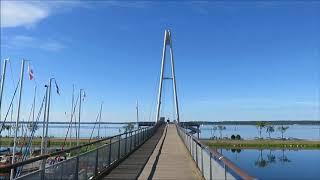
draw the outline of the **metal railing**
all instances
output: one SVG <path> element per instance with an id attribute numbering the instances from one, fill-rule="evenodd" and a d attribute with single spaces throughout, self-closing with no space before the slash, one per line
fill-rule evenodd
<path id="1" fill-rule="evenodd" d="M 256 179 L 242 170 L 221 154 L 216 151 L 209 148 L 203 144 L 196 138 L 194 136 L 187 132 L 187 130 L 177 125 L 178 133 L 185 145 L 189 151 L 197 166 L 206 180 L 220 179 L 246 179 L 251 180 Z"/>
<path id="2" fill-rule="evenodd" d="M 24 173 L 15 179 L 23 180 L 52 179 L 91 179 L 100 175 L 107 169 L 118 163 L 135 150 L 154 134 L 155 130 L 158 128 L 159 124 L 152 127 L 142 128 L 133 131 L 127 132 L 82 145 L 57 152 L 52 153 L 35 157 L 22 162 L 18 162 L 1 168 L 8 170 L 12 168 L 16 169 L 22 166 L 34 166 L 34 164 L 39 164 L 35 171 Z M 50 158 L 63 156 L 67 153 L 71 153 L 76 152 L 72 158 L 46 166 L 44 169 L 40 168 L 42 162 L 46 162 L 50 161 Z M 80 153 L 85 150 L 86 152 Z"/>

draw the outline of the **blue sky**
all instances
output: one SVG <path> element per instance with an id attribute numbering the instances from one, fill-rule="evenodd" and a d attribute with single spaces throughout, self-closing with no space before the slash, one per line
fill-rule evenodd
<path id="1" fill-rule="evenodd" d="M 13 83 L 18 81 L 21 58 L 30 60 L 35 73 L 36 82 L 26 80 L 23 92 L 23 118 L 27 120 L 33 95 L 33 87 L 37 84 L 39 92 L 37 99 L 38 106 L 44 93 L 43 86 L 51 76 L 56 78 L 61 90 L 61 96 L 53 94 L 51 120 L 64 121 L 70 113 L 72 84 L 75 84 L 77 93 L 80 87 L 86 90 L 87 97 L 83 106 L 83 121 L 94 121 L 100 102 L 104 102 L 103 121 L 135 121 L 135 101 L 139 99 L 142 120 L 155 120 L 156 96 L 159 77 L 164 30 L 169 28 L 172 33 L 178 91 L 182 120 L 205 120 L 209 121 L 230 120 L 286 120 L 319 119 L 320 49 L 320 2 L 309 3 L 288 1 L 282 2 L 257 2 L 249 1 L 244 3 L 228 2 L 128 2 L 110 1 L 106 2 L 74 1 L 31 2 L 13 1 L 1 1 L 1 62 L 5 58 L 10 58 L 13 71 L 7 71 L 3 118 L 13 91 Z M 163 115 L 172 116 L 172 105 L 170 83 L 165 82 L 165 105 Z"/>

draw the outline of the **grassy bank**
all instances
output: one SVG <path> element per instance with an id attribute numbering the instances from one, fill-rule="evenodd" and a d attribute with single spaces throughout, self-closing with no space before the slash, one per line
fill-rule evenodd
<path id="1" fill-rule="evenodd" d="M 218 148 L 240 148 L 261 149 L 284 149 L 282 148 L 291 149 L 320 149 L 320 141 L 299 140 L 202 140 L 202 142 L 211 147 Z"/>

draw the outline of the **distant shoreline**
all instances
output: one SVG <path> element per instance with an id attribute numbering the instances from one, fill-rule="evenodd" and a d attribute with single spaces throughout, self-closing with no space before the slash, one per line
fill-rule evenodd
<path id="1" fill-rule="evenodd" d="M 181 122 L 182 124 L 186 123 L 189 125 L 195 124 L 198 125 L 256 125 L 257 123 L 258 122 L 265 122 L 271 125 L 311 125 L 319 125 L 320 127 L 320 120 L 271 120 L 265 121 L 261 120 L 261 121 L 193 121 Z"/>
<path id="2" fill-rule="evenodd" d="M 236 149 L 234 148 L 243 149 L 320 149 L 320 140 L 281 140 L 274 139 L 270 140 L 201 140 L 203 143 L 210 147 L 219 148 L 225 148 Z"/>

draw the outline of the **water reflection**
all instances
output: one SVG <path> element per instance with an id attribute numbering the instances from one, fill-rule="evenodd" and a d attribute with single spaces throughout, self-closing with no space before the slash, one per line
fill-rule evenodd
<path id="1" fill-rule="evenodd" d="M 268 162 L 271 163 L 276 163 L 276 157 L 273 153 L 272 155 L 272 152 L 273 151 L 269 150 L 269 154 L 267 156 Z"/>
<path id="2" fill-rule="evenodd" d="M 254 162 L 255 166 L 264 168 L 265 167 L 268 165 L 268 161 L 264 159 L 262 152 L 263 151 L 261 148 L 258 159 Z"/>
<path id="3" fill-rule="evenodd" d="M 320 180 L 320 173 L 319 169 L 320 165 L 320 150 L 318 149 L 309 150 L 305 149 L 294 150 L 292 149 L 227 149 L 218 149 L 223 152 L 221 153 L 241 169 L 245 171 L 258 179 L 315 179 Z"/>
<path id="4" fill-rule="evenodd" d="M 285 155 L 285 151 L 283 148 L 282 152 L 282 156 L 278 157 L 278 158 L 281 163 L 288 163 L 292 161 Z"/>
<path id="5" fill-rule="evenodd" d="M 280 126 L 275 126 L 263 128 L 261 132 L 261 137 L 265 139 L 284 139 L 282 138 L 291 139 L 303 139 L 316 140 L 320 140 L 320 129 L 319 125 L 289 125 L 287 129 L 286 126 Z M 255 125 L 224 125 L 219 127 L 214 125 L 205 125 L 200 127 L 201 133 L 199 138 L 205 139 L 209 139 L 214 137 L 214 139 L 221 138 L 231 138 L 231 136 L 239 134 L 242 139 L 255 139 L 260 137 L 260 131 L 257 132 L 257 129 Z"/>
<path id="6" fill-rule="evenodd" d="M 261 168 L 265 168 L 272 164 L 276 164 L 278 162 L 283 164 L 286 163 L 290 163 L 291 161 L 287 155 L 286 154 L 286 149 L 281 149 L 281 154 L 277 157 L 273 152 L 273 150 L 269 149 L 270 150 L 262 149 L 258 149 L 259 152 L 258 155 L 257 159 L 253 161 L 254 166 Z M 226 149 L 226 151 L 230 151 L 235 155 L 235 159 L 238 160 L 241 152 L 243 150 L 239 149 Z M 263 152 L 268 151 L 269 151 L 267 154 Z"/>

